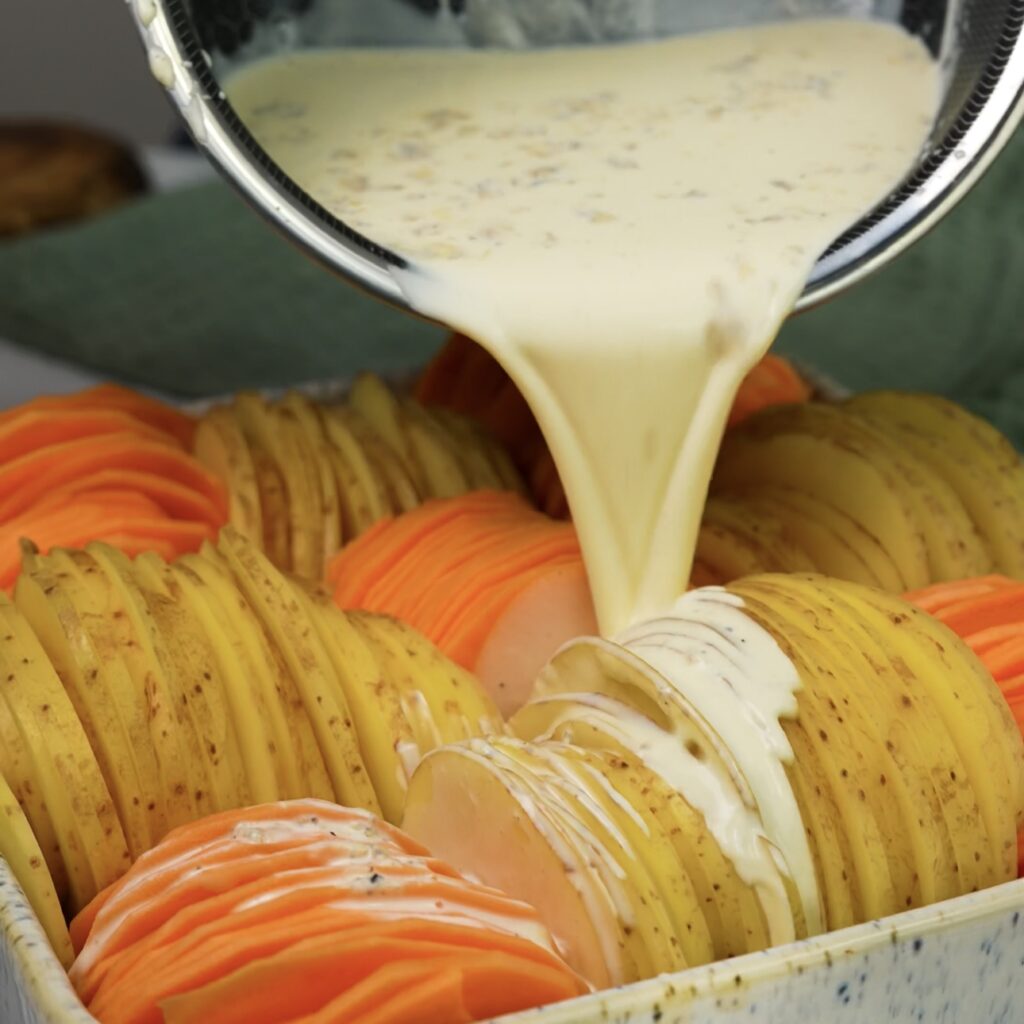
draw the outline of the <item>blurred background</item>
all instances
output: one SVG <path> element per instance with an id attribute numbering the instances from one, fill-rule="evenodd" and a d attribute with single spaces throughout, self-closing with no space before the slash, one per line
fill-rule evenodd
<path id="1" fill-rule="evenodd" d="M 428 357 L 441 332 L 376 305 L 313 266 L 270 231 L 216 177 L 188 140 L 177 115 L 152 76 L 126 3 L 115 0 L 34 0 L 0 4 L 0 408 L 40 393 L 71 390 L 98 379 L 117 378 L 169 396 L 202 397 L 242 387 L 297 383 L 343 376 L 369 361 L 402 370 Z M 368 361 L 364 346 L 371 337 L 378 340 L 376 357 Z"/>
<path id="2" fill-rule="evenodd" d="M 279 387 L 340 378 L 366 367 L 403 372 L 425 362 L 445 333 L 377 303 L 313 264 L 270 230 L 192 151 L 170 106 L 152 79 L 126 3 L 115 0 L 5 0 L 0 5 L 0 408 L 43 391 L 67 390 L 94 379 L 113 378 L 173 397 L 199 398 L 245 387 Z M 990 416 L 1024 446 L 1024 136 L 1020 132 L 981 184 L 929 237 L 863 285 L 785 325 L 777 348 L 849 388 L 896 387 L 945 393 Z"/>
<path id="3" fill-rule="evenodd" d="M 7 0 L 0 9 L 0 118 L 48 115 L 85 122 L 142 144 L 166 143 L 177 129 L 175 117 L 141 58 L 138 39 L 122 0 Z"/>

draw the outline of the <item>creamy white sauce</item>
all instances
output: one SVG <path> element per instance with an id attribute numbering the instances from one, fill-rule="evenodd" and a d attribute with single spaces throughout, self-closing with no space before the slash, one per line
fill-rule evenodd
<path id="1" fill-rule="evenodd" d="M 150 69 L 151 73 L 158 83 L 166 89 L 172 89 L 175 83 L 175 77 L 174 66 L 168 54 L 156 46 L 150 48 L 148 55 Z"/>
<path id="2" fill-rule="evenodd" d="M 229 82 L 228 95 L 261 144 L 298 183 L 356 229 L 413 261 L 400 281 L 415 308 L 469 332 L 494 352 L 523 389 L 545 430 L 570 498 L 604 634 L 665 610 L 684 589 L 715 450 L 734 394 L 744 375 L 767 348 L 801 290 L 814 261 L 832 239 L 890 189 L 918 153 L 938 103 L 938 71 L 920 43 L 889 24 L 822 19 L 646 43 L 536 52 L 331 50 L 280 57 L 244 69 Z"/>
<path id="3" fill-rule="evenodd" d="M 779 865 L 753 797 L 747 798 L 729 770 L 732 761 L 708 755 L 713 743 L 712 732 L 696 710 L 680 709 L 686 718 L 677 718 L 668 730 L 638 711 L 608 696 L 590 693 L 565 693 L 538 701 L 571 702 L 554 717 L 546 732 L 535 739 L 560 738 L 559 729 L 571 721 L 592 726 L 633 754 L 702 815 L 723 856 L 731 862 L 740 880 L 755 888 L 766 919 L 770 940 L 775 946 L 795 939 L 794 921 L 781 872 L 792 873 L 788 864 Z M 812 865 L 811 885 L 816 885 Z"/>
<path id="4" fill-rule="evenodd" d="M 396 779 L 401 790 L 405 791 L 412 776 L 422 759 L 422 753 L 417 743 L 407 740 L 398 740 L 395 744 L 395 750 L 398 757 L 398 765 L 396 769 Z"/>
<path id="5" fill-rule="evenodd" d="M 818 890 L 813 859 L 799 809 L 785 766 L 793 762 L 794 753 L 780 722 L 798 717 L 797 694 L 801 687 L 799 673 L 772 636 L 744 612 L 742 599 L 720 588 L 705 588 L 685 594 L 666 617 L 641 624 L 622 633 L 616 640 L 654 668 L 696 708 L 725 745 L 753 793 L 764 833 L 780 857 L 786 873 L 794 880 L 810 935 L 824 929 L 823 901 Z M 767 911 L 771 905 L 778 914 L 780 894 L 772 878 L 745 877 L 737 864 L 742 879 L 757 888 Z M 788 914 L 788 899 L 783 889 L 781 896 Z"/>
<path id="6" fill-rule="evenodd" d="M 157 10 L 155 0 L 135 0 L 135 11 L 137 17 L 144 28 L 148 28 L 156 17 Z"/>
<path id="7" fill-rule="evenodd" d="M 419 690 L 404 690 L 400 697 L 401 706 L 406 719 L 411 725 L 414 733 L 418 740 L 417 746 L 432 749 L 443 744 L 443 740 L 437 723 L 424 693 Z"/>

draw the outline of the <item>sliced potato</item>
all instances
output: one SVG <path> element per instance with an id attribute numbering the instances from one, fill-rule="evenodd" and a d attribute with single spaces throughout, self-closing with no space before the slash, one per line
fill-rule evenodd
<path id="1" fill-rule="evenodd" d="M 33 628 L 74 705 L 113 796 L 133 860 L 152 847 L 167 830 L 164 802 L 156 798 L 161 791 L 160 773 L 150 733 L 145 703 L 140 701 L 130 674 L 102 630 L 95 628 L 106 621 L 110 610 L 98 602 L 73 566 L 56 563 L 51 556 L 34 559 L 16 583 L 15 602 Z"/>
<path id="2" fill-rule="evenodd" d="M 402 828 L 442 859 L 458 869 L 537 908 L 568 963 L 599 989 L 626 982 L 631 972 L 624 962 L 621 946 L 622 927 L 616 911 L 579 844 L 561 821 L 554 819 L 544 801 L 536 799 L 536 787 L 530 785 L 525 771 L 499 754 L 489 742 L 480 740 L 438 749 L 426 757 L 412 778 Z"/>
<path id="3" fill-rule="evenodd" d="M 401 460 L 411 475 L 420 493 L 426 493 L 427 481 L 417 457 L 417 453 L 406 430 L 400 402 L 384 382 L 374 374 L 362 374 L 356 380 L 349 396 L 349 407 L 363 418 Z"/>
<path id="4" fill-rule="evenodd" d="M 335 470 L 344 520 L 350 525 L 349 538 L 357 536 L 382 519 L 394 514 L 395 510 L 390 503 L 387 486 L 369 457 L 366 449 L 357 436 L 353 411 L 341 408 L 330 408 L 323 411 L 323 420 L 330 442 L 335 450 Z"/>
<path id="5" fill-rule="evenodd" d="M 323 521 L 323 565 L 340 549 L 342 543 L 341 514 L 337 480 L 331 462 L 328 441 L 321 421 L 312 402 L 295 392 L 290 392 L 280 403 L 280 408 L 292 416 L 302 431 L 307 449 L 312 453 L 314 469 L 319 480 Z"/>
<path id="6" fill-rule="evenodd" d="M 280 783 L 285 799 L 294 799 L 306 796 L 321 799 L 333 799 L 333 789 L 303 701 L 277 647 L 266 633 L 251 605 L 239 590 L 233 574 L 213 547 L 198 556 L 186 556 L 177 563 L 175 571 L 188 570 L 206 586 L 212 610 L 223 621 L 226 633 L 231 636 L 243 670 L 262 703 L 270 736 L 266 742 L 274 745 L 273 753 L 280 765 Z"/>
<path id="7" fill-rule="evenodd" d="M 459 457 L 455 452 L 451 440 L 440 426 L 415 403 L 408 402 L 399 409 L 401 427 L 410 447 L 427 495 L 433 498 L 446 498 L 459 496 L 473 489 Z"/>
<path id="8" fill-rule="evenodd" d="M 350 611 L 348 618 L 375 642 L 379 662 L 389 675 L 431 720 L 432 726 L 444 743 L 504 732 L 505 727 L 500 713 L 477 679 L 446 657 L 425 637 L 411 627 L 391 617 Z"/>
<path id="9" fill-rule="evenodd" d="M 401 819 L 409 780 L 426 750 L 422 749 L 405 714 L 397 684 L 347 615 L 335 607 L 327 595 L 300 593 L 300 598 L 331 660 L 353 715 L 362 755 L 386 820 L 398 825 Z"/>
<path id="10" fill-rule="evenodd" d="M 336 799 L 347 806 L 361 807 L 379 814 L 380 807 L 359 748 L 353 717 L 329 657 L 299 601 L 293 585 L 239 534 L 230 527 L 222 532 L 219 549 L 234 575 L 240 590 L 251 604 L 268 636 L 274 641 L 302 698 L 330 776 Z"/>
<path id="11" fill-rule="evenodd" d="M 0 595 L 0 663 L 6 683 L 1 692 L 10 712 L 18 722 L 20 737 L 26 742 L 35 770 L 36 787 L 44 796 L 57 832 L 71 885 L 72 909 L 77 911 L 127 870 L 130 860 L 126 841 L 107 784 L 75 710 L 29 623 L 6 596 Z"/>
<path id="12" fill-rule="evenodd" d="M 15 796 L 4 778 L 0 774 L 0 855 L 7 863 L 39 921 L 58 959 L 65 968 L 69 968 L 74 958 L 74 951 L 59 900 L 43 854 Z"/>
<path id="13" fill-rule="evenodd" d="M 198 742 L 198 752 L 209 787 L 209 803 L 215 811 L 230 810 L 253 802 L 241 754 L 239 739 L 219 662 L 203 628 L 172 571 L 157 559 L 139 559 L 133 564 L 123 564 L 122 571 L 135 582 L 148 611 L 153 630 L 153 644 L 159 660 L 167 666 L 168 675 L 175 680 L 181 703 Z"/>
<path id="14" fill-rule="evenodd" d="M 193 444 L 193 451 L 197 458 L 225 483 L 229 494 L 230 522 L 255 543 L 263 545 L 264 532 L 261 493 L 252 453 L 237 419 L 229 407 L 218 407 L 205 414 L 198 423 Z"/>

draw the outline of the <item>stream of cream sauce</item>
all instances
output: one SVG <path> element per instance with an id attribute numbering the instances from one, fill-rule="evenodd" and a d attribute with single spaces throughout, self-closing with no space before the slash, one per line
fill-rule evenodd
<path id="1" fill-rule="evenodd" d="M 522 52 L 418 49 L 306 51 L 251 65 L 229 81 L 229 97 L 257 139 L 299 184 L 350 225 L 411 261 L 400 282 L 414 307 L 479 339 L 506 365 L 540 419 L 566 486 L 605 636 L 667 609 L 685 589 L 708 480 L 731 401 L 744 375 L 767 350 L 822 250 L 898 181 L 919 151 L 937 109 L 940 74 L 921 43 L 888 23 L 837 19 L 798 21 L 645 43 Z"/>
<path id="2" fill-rule="evenodd" d="M 811 934 L 821 928 L 820 895 L 783 765 L 793 758 L 778 721 L 795 714 L 798 679 L 769 635 L 746 636 L 740 663 L 727 651 L 711 657 L 702 638 L 719 620 L 733 632 L 743 613 L 721 596 L 675 604 L 687 586 L 697 531 L 720 438 L 739 383 L 770 346 L 823 249 L 901 180 L 925 141 L 939 101 L 939 69 L 920 43 L 889 23 L 810 19 L 647 43 L 536 51 L 340 50 L 303 52 L 250 66 L 229 82 L 229 98 L 260 143 L 292 178 L 346 223 L 410 261 L 396 276 L 413 307 L 478 339 L 501 361 L 529 400 L 555 456 L 579 533 L 602 632 L 617 638 L 697 703 L 705 719 L 733 745 L 784 873 L 793 876 Z M 701 808 L 746 880 L 759 888 L 769 920 L 780 919 L 784 893 L 740 797 L 715 799 L 696 767 L 673 760 L 660 770 Z M 712 624 L 687 626 L 690 604 Z"/>

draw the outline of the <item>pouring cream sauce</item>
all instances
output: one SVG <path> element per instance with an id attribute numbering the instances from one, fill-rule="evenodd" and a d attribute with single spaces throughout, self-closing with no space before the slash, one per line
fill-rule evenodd
<path id="1" fill-rule="evenodd" d="M 411 261 L 399 280 L 414 307 L 479 339 L 507 367 L 536 412 L 565 483 L 605 636 L 663 611 L 686 589 L 697 529 L 720 436 L 739 382 L 768 348 L 801 292 L 814 261 L 833 239 L 889 191 L 909 167 L 927 135 L 938 101 L 939 71 L 920 42 L 890 24 L 847 20 L 808 20 L 640 44 L 526 52 L 449 50 L 324 50 L 277 57 L 239 72 L 229 84 L 230 99 L 255 136 L 289 175 L 345 222 Z"/>
<path id="2" fill-rule="evenodd" d="M 727 594 L 695 596 L 681 603 L 715 455 L 733 398 L 742 379 L 769 347 L 822 250 L 901 179 L 927 136 L 939 99 L 939 71 L 921 44 L 890 24 L 846 20 L 801 21 L 641 44 L 527 52 L 435 50 L 305 52 L 249 67 L 229 82 L 229 97 L 257 139 L 286 172 L 338 217 L 410 262 L 397 276 L 413 307 L 478 339 L 503 363 L 531 403 L 556 458 L 581 540 L 602 631 L 639 656 L 696 705 L 732 751 L 751 790 L 750 799 L 679 752 L 678 737 L 666 734 L 664 757 L 653 725 L 615 719 L 628 745 L 656 761 L 655 768 L 703 812 L 718 842 L 762 900 L 773 941 L 787 941 L 794 929 L 781 876 L 793 878 L 810 934 L 824 927 L 814 868 L 783 766 L 793 758 L 778 721 L 795 715 L 799 678 L 771 637 L 754 628 Z M 740 657 L 707 644 L 712 627 L 746 644 Z M 598 887 L 613 907 L 619 884 L 607 874 Z"/>

